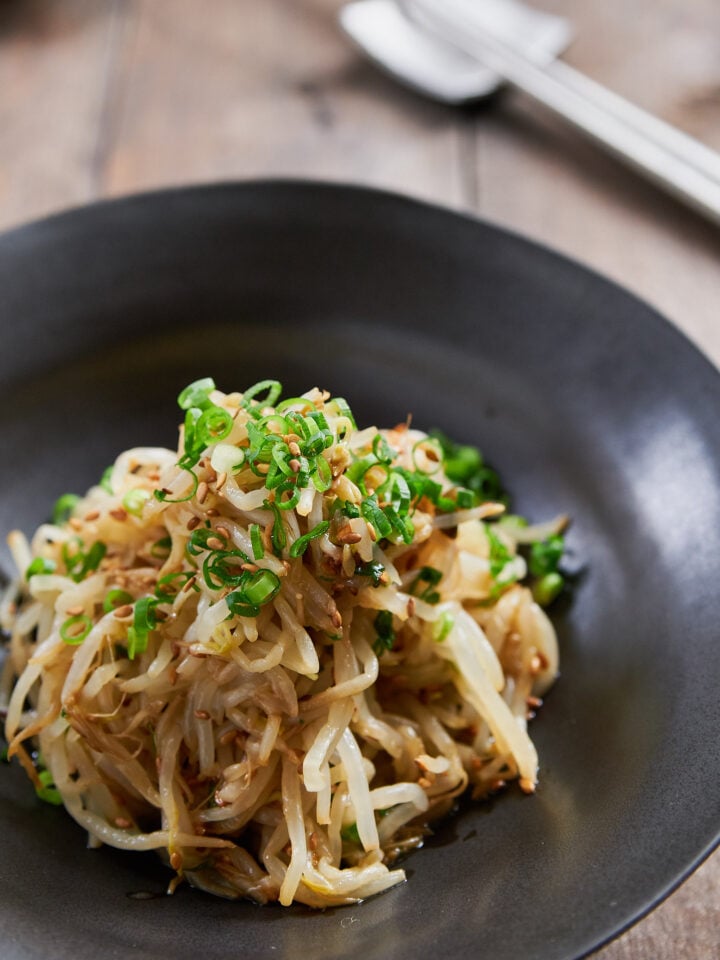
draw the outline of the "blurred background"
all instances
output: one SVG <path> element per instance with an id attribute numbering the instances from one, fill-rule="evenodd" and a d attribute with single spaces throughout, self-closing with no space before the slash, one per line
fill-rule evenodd
<path id="1" fill-rule="evenodd" d="M 478 215 L 543 242 L 598 269 L 653 303 L 720 365 L 720 231 L 634 175 L 522 95 L 508 92 L 484 104 L 454 108 L 429 101 L 398 85 L 363 58 L 338 28 L 339 0 L 0 0 L 0 230 L 91 200 L 167 186 L 229 179 L 284 176 L 320 178 L 388 188 Z M 543 0 L 543 9 L 572 19 L 576 37 L 564 60 L 720 151 L 720 2 L 708 0 Z M 661 908 L 597 956 L 605 960 L 708 960 L 720 951 L 720 855 L 715 855 Z"/>
<path id="2" fill-rule="evenodd" d="M 451 108 L 422 99 L 379 72 L 354 49 L 336 26 L 341 0 L 0 0 L 0 229 L 91 199 L 168 185 L 239 177 L 296 176 L 360 182 L 393 189 L 476 213 L 548 243 L 615 278 L 656 304 L 720 363 L 712 335 L 720 289 L 720 234 L 588 144 L 563 124 L 517 94 L 474 108 Z M 708 143 L 720 149 L 720 4 L 715 0 L 545 0 L 544 9 L 571 18 L 576 34 L 565 61 Z"/>

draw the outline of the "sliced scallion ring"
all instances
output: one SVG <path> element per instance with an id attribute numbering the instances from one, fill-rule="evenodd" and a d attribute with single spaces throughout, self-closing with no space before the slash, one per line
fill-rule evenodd
<path id="1" fill-rule="evenodd" d="M 90 632 L 93 625 L 92 620 L 87 616 L 83 614 L 78 614 L 65 620 L 60 629 L 60 635 L 62 640 L 69 645 L 77 645 L 81 644 Z"/>

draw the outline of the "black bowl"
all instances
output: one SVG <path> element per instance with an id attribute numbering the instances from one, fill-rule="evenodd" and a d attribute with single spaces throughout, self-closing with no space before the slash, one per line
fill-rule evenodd
<path id="1" fill-rule="evenodd" d="M 119 957 L 396 958 L 475 956 L 553 960 L 580 956 L 621 930 L 673 888 L 718 843 L 720 778 L 716 561 L 720 553 L 720 377 L 681 335 L 643 303 L 573 263 L 483 223 L 390 195 L 350 188 L 276 181 L 174 191 L 102 204 L 18 229 L 0 238 L 0 394 L 5 465 L 1 479 L 0 528 L 33 530 L 60 492 L 86 489 L 118 451 L 133 444 L 175 444 L 177 391 L 190 380 L 209 374 L 228 391 L 267 377 L 281 378 L 290 394 L 316 384 L 347 397 L 362 422 L 391 425 L 406 418 L 479 445 L 507 481 L 518 510 L 539 520 L 565 510 L 574 517 L 569 542 L 583 569 L 570 603 L 557 611 L 563 673 L 532 728 L 542 763 L 540 789 L 532 799 L 512 790 L 490 805 L 469 805 L 406 863 L 410 882 L 362 905 L 323 912 L 226 902 L 189 890 L 161 898 L 168 874 L 154 857 L 84 849 L 83 835 L 62 810 L 44 807 L 16 767 L 0 769 L 0 814 L 5 848 L 0 863 L 0 919 L 6 959 Z"/>

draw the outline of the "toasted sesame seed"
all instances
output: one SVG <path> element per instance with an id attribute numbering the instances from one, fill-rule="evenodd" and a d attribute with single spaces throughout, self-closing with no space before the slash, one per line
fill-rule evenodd
<path id="1" fill-rule="evenodd" d="M 223 525 L 217 525 L 216 530 L 218 534 L 228 539 L 230 538 L 230 533 L 227 527 Z"/>
<path id="2" fill-rule="evenodd" d="M 98 519 L 100 516 L 100 510 L 94 509 L 85 514 L 84 519 L 87 522 L 91 522 Z"/>
<path id="3" fill-rule="evenodd" d="M 68 523 L 73 530 L 80 532 L 83 528 L 83 524 L 81 520 L 75 517 L 73 517 L 68 520 Z"/>
<path id="4" fill-rule="evenodd" d="M 337 535 L 337 539 L 339 543 L 346 545 L 356 544 L 362 540 L 362 536 L 356 532 L 351 526 L 347 525 L 340 529 Z"/>
<path id="5" fill-rule="evenodd" d="M 84 606 L 80 604 L 71 607 L 66 610 L 67 616 L 71 617 L 80 616 L 84 611 Z"/>
<path id="6" fill-rule="evenodd" d="M 288 443 L 289 450 L 293 457 L 298 457 L 301 453 L 301 449 L 299 445 L 296 441 L 293 440 Z"/>
<path id="7" fill-rule="evenodd" d="M 114 614 L 114 618 L 121 619 L 127 617 L 133 613 L 133 607 L 129 604 L 125 604 L 115 609 Z"/>
<path id="8" fill-rule="evenodd" d="M 210 714 L 205 710 L 198 710 L 193 711 L 196 718 L 204 720 L 210 720 Z"/>
<path id="9" fill-rule="evenodd" d="M 114 821 L 115 825 L 119 828 L 124 829 L 129 829 L 132 825 L 132 821 L 126 818 L 122 817 L 116 817 Z"/>
<path id="10" fill-rule="evenodd" d="M 183 862 L 183 858 L 181 853 L 175 850 L 170 857 L 170 865 L 174 870 L 178 871 L 182 868 Z"/>
<path id="11" fill-rule="evenodd" d="M 333 611 L 330 617 L 331 622 L 334 627 L 338 628 L 342 626 L 342 617 L 339 611 L 337 609 Z"/>
<path id="12" fill-rule="evenodd" d="M 377 541 L 377 533 L 372 523 L 368 522 L 367 523 L 368 532 L 372 541 L 375 542 Z"/>
<path id="13" fill-rule="evenodd" d="M 201 481 L 197 489 L 196 497 L 199 503 L 203 503 L 207 497 L 208 491 L 208 485 L 206 481 Z"/>
<path id="14" fill-rule="evenodd" d="M 217 537 L 209 537 L 206 542 L 208 548 L 212 550 L 224 550 L 227 545 L 225 541 Z"/>
<path id="15" fill-rule="evenodd" d="M 227 480 L 227 472 L 222 472 L 218 474 L 216 482 L 216 490 L 219 491 L 223 488 Z"/>
<path id="16" fill-rule="evenodd" d="M 415 610 L 415 606 L 416 606 L 414 597 L 409 597 L 406 608 L 408 617 L 413 617 Z"/>
<path id="17" fill-rule="evenodd" d="M 197 577 L 193 576 L 185 583 L 181 589 L 182 593 L 188 592 L 195 585 Z"/>
<path id="18" fill-rule="evenodd" d="M 219 516 L 219 511 L 215 508 L 213 507 L 205 509 L 205 513 L 207 517 L 215 517 Z"/>
<path id="19" fill-rule="evenodd" d="M 119 522 L 123 522 L 127 520 L 128 515 L 124 508 L 118 507 L 108 512 L 111 517 Z"/>
<path id="20" fill-rule="evenodd" d="M 186 528 L 190 531 L 194 530 L 201 522 L 200 517 L 196 516 L 192 516 L 190 520 L 186 523 Z"/>

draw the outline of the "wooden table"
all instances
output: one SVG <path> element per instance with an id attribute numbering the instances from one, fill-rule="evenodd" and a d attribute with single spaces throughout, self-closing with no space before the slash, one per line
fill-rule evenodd
<path id="1" fill-rule="evenodd" d="M 458 111 L 427 102 L 399 88 L 362 60 L 337 31 L 335 16 L 342 0 L 8 0 L 0 0 L 0 229 L 93 199 L 161 186 L 222 179 L 289 175 L 358 182 L 394 189 L 475 213 L 562 250 L 612 277 L 655 304 L 720 365 L 720 232 L 636 178 L 519 96 L 509 96 L 490 107 Z M 543 0 L 546 9 L 572 16 L 578 34 L 566 60 L 720 150 L 720 4 L 711 0 Z M 664 905 L 596 956 L 601 960 L 708 960 L 720 956 L 720 852 L 704 864 Z"/>

